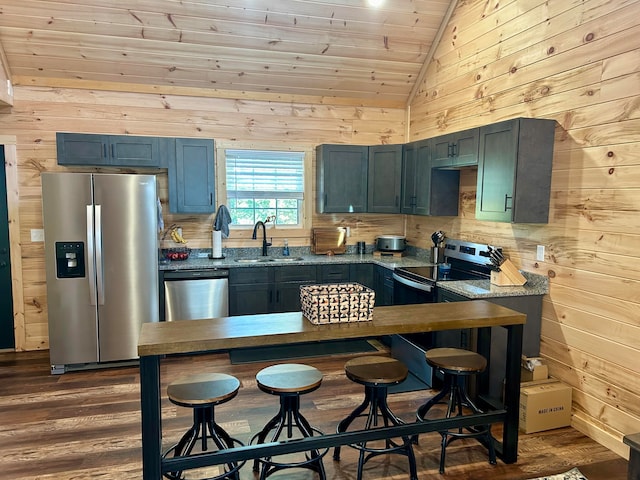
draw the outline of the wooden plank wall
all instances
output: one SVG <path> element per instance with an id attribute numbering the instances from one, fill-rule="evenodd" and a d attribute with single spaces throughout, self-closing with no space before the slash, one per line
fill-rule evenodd
<path id="1" fill-rule="evenodd" d="M 541 352 L 550 365 L 550 374 L 573 386 L 573 426 L 625 457 L 629 449 L 621 441 L 623 435 L 640 430 L 640 236 L 640 1 L 493 0 L 460 1 L 410 109 L 410 141 L 520 116 L 556 119 L 557 123 L 553 168 L 550 222 L 546 225 L 505 224 L 475 221 L 475 186 L 477 170 L 463 171 L 460 216 L 455 218 L 408 217 L 407 232 L 408 239 L 428 247 L 430 232 L 441 228 L 450 236 L 502 245 L 517 266 L 550 276 L 550 294 L 544 298 Z M 535 262 L 536 245 L 546 245 L 545 262 Z"/>
<path id="2" fill-rule="evenodd" d="M 401 143 L 405 141 L 405 110 L 341 105 L 323 105 L 284 101 L 278 102 L 192 97 L 167 94 L 146 94 L 77 89 L 16 86 L 12 112 L 0 113 L 0 132 L 16 138 L 17 180 L 19 223 L 19 245 L 12 241 L 12 250 L 21 251 L 22 268 L 14 272 L 22 286 L 19 291 L 24 296 L 22 308 L 16 324 L 16 345 L 19 350 L 48 349 L 46 285 L 44 267 L 44 243 L 31 241 L 31 229 L 42 229 L 41 187 L 40 174 L 45 171 L 65 170 L 56 163 L 55 132 L 60 131 L 72 132 L 215 138 L 219 145 L 239 147 L 274 148 L 295 148 L 314 153 L 315 145 L 322 143 L 358 143 L 362 144 Z M 376 234 L 404 232 L 403 216 L 379 215 L 313 215 L 312 221 L 315 226 L 345 225 L 352 227 L 351 244 L 361 239 L 371 243 Z M 170 215 L 168 211 L 166 171 L 157 170 L 166 224 L 180 223 L 191 247 L 210 247 L 210 232 L 213 215 Z M 310 231 L 309 227 L 304 232 L 270 231 L 276 245 L 286 236 L 291 239 L 290 245 L 310 245 Z M 224 247 L 252 246 L 259 247 L 259 242 L 250 239 L 250 229 L 242 232 L 232 232 L 230 239 L 224 241 Z M 124 169 L 113 169 L 109 171 L 128 171 Z M 314 192 L 309 192 L 310 202 Z"/>

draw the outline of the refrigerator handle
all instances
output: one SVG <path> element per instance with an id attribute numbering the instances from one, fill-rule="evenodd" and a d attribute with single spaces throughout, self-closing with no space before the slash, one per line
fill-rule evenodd
<path id="1" fill-rule="evenodd" d="M 96 257 L 95 255 L 96 269 L 98 305 L 104 305 L 104 286 L 102 244 L 102 236 L 101 213 L 101 205 L 95 205 L 95 247 Z"/>
<path id="2" fill-rule="evenodd" d="M 89 288 L 90 300 L 90 305 L 97 305 L 97 296 L 95 280 L 95 242 L 93 229 L 94 225 L 93 206 L 87 204 L 86 209 L 87 216 L 86 223 L 86 228 L 87 252 L 88 256 L 87 260 Z"/>

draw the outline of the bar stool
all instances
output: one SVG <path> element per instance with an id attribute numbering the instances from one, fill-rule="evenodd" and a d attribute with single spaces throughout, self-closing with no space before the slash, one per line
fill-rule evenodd
<path id="1" fill-rule="evenodd" d="M 218 450 L 222 450 L 244 445 L 240 441 L 232 437 L 221 427 L 216 423 L 214 406 L 228 402 L 236 396 L 240 387 L 240 383 L 238 379 L 230 375 L 219 373 L 204 373 L 190 376 L 174 381 L 168 385 L 167 392 L 169 400 L 176 405 L 193 409 L 193 425 L 182 437 L 177 443 L 165 452 L 163 459 L 170 455 L 175 457 L 190 455 L 196 443 L 200 440 L 202 451 L 207 451 L 211 440 Z M 224 467 L 224 473 L 213 477 L 207 477 L 207 480 L 239 480 L 239 470 L 245 462 L 229 462 Z M 164 476 L 172 480 L 183 480 L 183 471 L 165 473 Z"/>
<path id="2" fill-rule="evenodd" d="M 427 363 L 441 372 L 444 377 L 444 384 L 442 390 L 417 410 L 417 417 L 419 421 L 424 421 L 429 409 L 440 402 L 448 395 L 447 408 L 445 418 L 450 418 L 456 410 L 456 416 L 463 415 L 463 407 L 467 407 L 474 414 L 483 413 L 470 398 L 467 392 L 466 383 L 468 378 L 485 370 L 487 363 L 486 359 L 481 355 L 467 350 L 454 348 L 436 348 L 427 351 L 425 355 Z M 496 464 L 496 458 L 494 440 L 491 434 L 491 425 L 467 428 L 465 433 L 461 427 L 457 432 L 448 430 L 439 432 L 442 437 L 439 473 L 444 474 L 445 464 L 445 454 L 447 445 L 458 438 L 473 437 L 483 441 L 488 449 L 490 465 Z"/>
<path id="3" fill-rule="evenodd" d="M 263 391 L 272 395 L 278 395 L 280 399 L 280 410 L 265 426 L 262 430 L 251 439 L 250 444 L 260 444 L 265 442 L 268 436 L 270 442 L 276 442 L 286 428 L 286 439 L 292 439 L 294 427 L 304 437 L 311 437 L 316 433 L 322 435 L 321 431 L 311 426 L 304 416 L 300 412 L 300 395 L 312 392 L 320 387 L 322 380 L 322 373 L 314 367 L 302 364 L 280 364 L 264 368 L 257 373 L 256 378 L 258 387 Z M 312 450 L 305 455 L 305 460 L 287 462 L 274 460 L 272 456 L 254 460 L 253 468 L 254 472 L 260 471 L 260 480 L 264 480 L 273 473 L 287 468 L 305 468 L 318 473 L 320 480 L 325 480 L 326 476 L 322 459 L 327 451 Z"/>
<path id="4" fill-rule="evenodd" d="M 370 356 L 362 356 L 349 360 L 345 365 L 346 377 L 355 382 L 365 386 L 365 397 L 363 402 L 350 414 L 340 422 L 337 428 L 338 433 L 346 432 L 349 427 L 356 418 L 366 416 L 364 429 L 370 429 L 377 426 L 380 418 L 385 426 L 394 425 L 400 425 L 405 423 L 390 410 L 387 401 L 387 388 L 405 380 L 408 375 L 408 368 L 401 362 L 390 357 Z M 408 456 L 411 480 L 417 480 L 416 462 L 410 437 L 402 437 L 403 443 L 397 443 L 390 439 L 385 440 L 385 447 L 368 447 L 366 442 L 349 446 L 360 451 L 357 472 L 357 480 L 362 479 L 364 465 L 370 458 L 380 455 L 394 453 Z M 335 447 L 333 456 L 334 460 L 340 460 L 340 447 Z"/>

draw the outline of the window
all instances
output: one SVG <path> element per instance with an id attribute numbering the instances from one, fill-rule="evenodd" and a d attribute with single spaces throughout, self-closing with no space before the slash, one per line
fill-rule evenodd
<path id="1" fill-rule="evenodd" d="M 304 166 L 305 152 L 226 149 L 225 154 L 226 159 L 227 203 L 234 225 L 253 225 L 260 220 L 264 221 L 268 217 L 275 217 L 275 224 L 289 226 L 301 226 L 303 216 Z"/>

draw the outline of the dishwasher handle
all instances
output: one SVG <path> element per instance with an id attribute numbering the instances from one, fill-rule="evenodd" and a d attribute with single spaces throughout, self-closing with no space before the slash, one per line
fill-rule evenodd
<path id="1" fill-rule="evenodd" d="M 164 271 L 163 276 L 164 280 L 170 280 L 174 281 L 183 280 L 204 279 L 227 278 L 229 275 L 229 269 L 184 269 L 182 270 L 172 270 Z"/>

